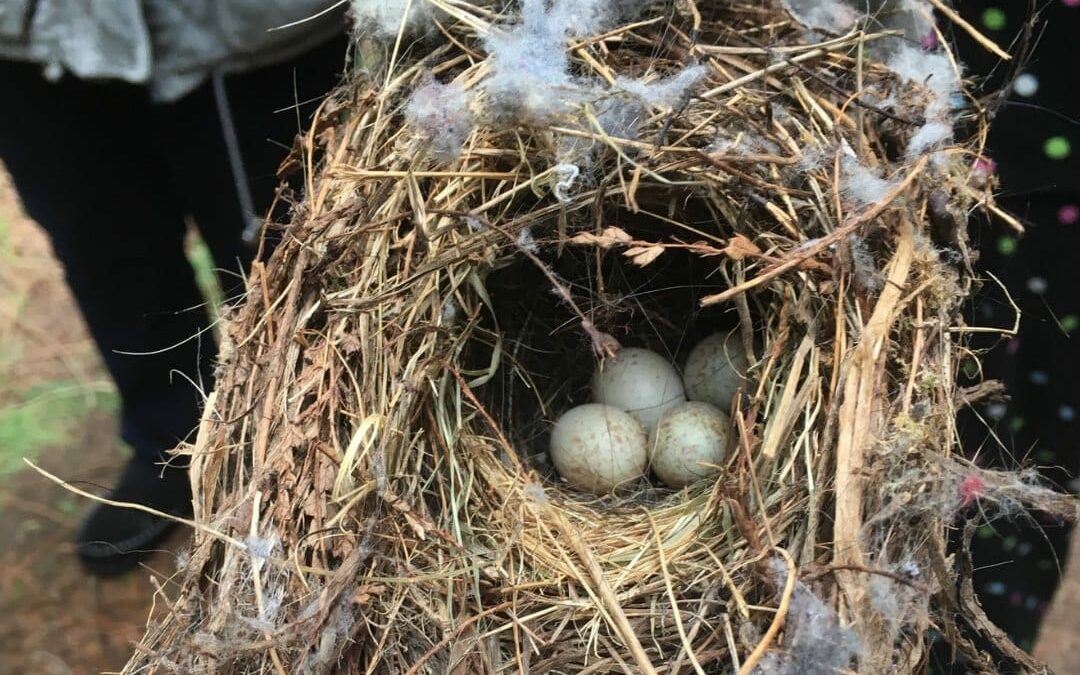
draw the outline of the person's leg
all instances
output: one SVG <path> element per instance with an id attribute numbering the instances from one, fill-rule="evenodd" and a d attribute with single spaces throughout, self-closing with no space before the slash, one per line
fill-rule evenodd
<path id="1" fill-rule="evenodd" d="M 0 84 L 6 96 L 0 107 L 0 159 L 6 164 L 29 215 L 46 229 L 89 329 L 118 388 L 122 404 L 122 434 L 140 460 L 129 467 L 113 496 L 175 510 L 189 508 L 184 472 L 172 472 L 166 481 L 154 481 L 164 452 L 189 435 L 198 421 L 199 395 L 189 380 L 199 381 L 203 356 L 213 352 L 201 299 L 183 252 L 184 221 L 165 188 L 166 166 L 154 149 L 148 102 L 142 89 L 118 84 L 90 84 L 67 80 L 54 84 L 45 82 L 36 66 L 0 62 Z M 84 547 L 89 542 L 147 544 L 165 525 L 112 510 L 97 509 L 80 536 L 80 554 L 108 558 L 121 552 L 114 547 Z"/>
<path id="2" fill-rule="evenodd" d="M 110 497 L 176 512 L 190 507 L 184 471 L 167 471 L 158 479 L 163 452 L 190 434 L 197 423 L 200 398 L 193 381 L 206 391 L 212 386 L 211 364 L 216 352 L 193 273 L 184 256 L 185 215 L 193 215 L 221 270 L 225 291 L 236 290 L 253 252 L 240 241 L 244 223 L 234 185 L 212 87 L 209 83 L 176 104 L 152 107 L 142 89 L 118 84 L 43 81 L 36 66 L 0 62 L 0 87 L 11 94 L 0 108 L 0 159 L 7 164 L 29 214 L 48 230 L 84 317 L 121 394 L 123 435 L 140 459 L 130 464 Z M 296 112 L 274 113 L 299 99 L 303 104 L 300 125 L 304 126 L 316 100 L 336 84 L 346 48 L 341 39 L 284 64 L 229 78 L 230 106 L 257 213 L 267 210 L 278 182 L 275 171 L 298 129 Z M 114 573 L 129 569 L 165 532 L 169 523 L 140 512 L 98 507 L 78 535 L 80 556 L 93 572 Z"/>

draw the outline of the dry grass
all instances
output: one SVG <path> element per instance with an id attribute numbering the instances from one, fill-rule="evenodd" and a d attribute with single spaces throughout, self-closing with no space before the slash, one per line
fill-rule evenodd
<path id="1" fill-rule="evenodd" d="M 219 384 L 209 401 L 191 457 L 199 528 L 167 621 L 153 625 L 125 672 L 250 673 L 752 672 L 782 672 L 778 658 L 801 659 L 784 620 L 816 594 L 835 615 L 818 636 L 824 646 L 849 624 L 862 645 L 857 672 L 923 672 L 929 627 L 936 626 L 973 660 L 987 659 L 966 636 L 979 632 L 946 546 L 946 527 L 973 501 L 992 501 L 990 481 L 969 496 L 964 480 L 976 470 L 953 459 L 955 409 L 978 392 L 957 392 L 953 376 L 965 348 L 958 307 L 973 286 L 963 225 L 969 208 L 993 201 L 970 167 L 984 131 L 976 113 L 968 116 L 974 140 L 913 161 L 897 156 L 916 125 L 858 100 L 862 92 L 892 92 L 915 103 L 927 94 L 863 55 L 883 33 L 860 31 L 810 45 L 782 11 L 755 4 L 700 11 L 689 1 L 570 46 L 575 70 L 598 80 L 678 70 L 695 59 L 709 66 L 706 83 L 674 109 L 651 109 L 634 139 L 600 133 L 589 112 L 545 126 L 481 122 L 457 161 L 442 166 L 425 159 L 425 140 L 401 121 L 405 99 L 430 73 L 475 90 L 487 72 L 481 37 L 498 18 L 481 7 L 446 1 L 434 43 L 361 46 L 363 59 L 377 64 L 329 101 L 303 144 L 308 190 L 270 261 L 253 269 L 247 302 L 229 316 Z M 557 482 L 545 458 L 545 431 L 562 410 L 584 399 L 591 370 L 621 345 L 648 346 L 678 359 L 704 333 L 736 325 L 753 357 L 754 383 L 733 407 L 733 441 L 722 477 L 676 492 L 646 482 L 612 497 L 586 497 Z M 843 145 L 896 181 L 883 198 L 862 206 L 843 195 Z M 591 164 L 564 204 L 552 197 L 556 145 L 570 136 L 590 145 Z M 715 151 L 717 136 L 754 138 L 754 151 Z"/>

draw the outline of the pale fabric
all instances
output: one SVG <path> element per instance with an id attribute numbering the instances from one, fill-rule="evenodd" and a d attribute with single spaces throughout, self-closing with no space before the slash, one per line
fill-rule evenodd
<path id="1" fill-rule="evenodd" d="M 241 71 L 287 59 L 343 31 L 345 24 L 345 6 L 332 9 L 337 3 L 333 0 L 36 0 L 0 0 L 0 58 L 40 62 L 49 76 L 57 77 L 65 71 L 84 79 L 112 79 L 148 85 L 156 100 L 174 101 L 198 86 L 215 70 L 227 72 Z"/>

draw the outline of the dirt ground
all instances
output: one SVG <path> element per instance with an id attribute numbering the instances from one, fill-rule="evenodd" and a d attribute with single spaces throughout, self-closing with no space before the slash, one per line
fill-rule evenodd
<path id="1" fill-rule="evenodd" d="M 18 209 L 12 188 L 0 170 L 0 674 L 79 675 L 120 670 L 143 631 L 157 583 L 167 585 L 173 556 L 157 555 L 149 564 L 163 568 L 161 573 L 145 569 L 119 581 L 100 582 L 83 574 L 76 561 L 70 537 L 89 504 L 27 468 L 21 458 L 31 458 L 46 470 L 90 490 L 109 485 L 127 456 L 116 438 L 116 396 L 103 371 L 44 236 Z"/>
<path id="2" fill-rule="evenodd" d="M 27 467 L 21 459 L 29 456 L 45 470 L 89 489 L 109 484 L 127 456 L 116 438 L 116 396 L 103 372 L 44 236 L 19 210 L 12 188 L 0 167 L 0 674 L 80 675 L 120 670 L 141 635 L 158 588 L 167 587 L 173 570 L 173 551 L 183 544 L 183 533 L 175 538 L 170 548 L 152 559 L 149 566 L 119 581 L 98 581 L 83 574 L 75 559 L 70 536 L 89 505 Z M 1067 578 L 1051 609 L 1035 652 L 1061 675 L 1080 674 L 1080 639 L 1073 617 L 1080 609 L 1080 569 L 1075 569 Z M 1074 538 L 1072 560 L 1080 564 L 1080 538 Z"/>

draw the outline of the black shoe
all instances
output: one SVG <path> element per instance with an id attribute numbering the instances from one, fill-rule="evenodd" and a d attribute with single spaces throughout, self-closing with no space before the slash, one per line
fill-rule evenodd
<path id="1" fill-rule="evenodd" d="M 176 525 L 175 521 L 139 510 L 102 504 L 98 504 L 83 522 L 76 536 L 77 551 L 81 562 L 88 572 L 97 576 L 116 576 L 131 570 L 152 553 L 155 546 L 164 541 Z M 172 515 L 185 517 L 191 514 L 191 497 L 187 471 L 180 468 L 169 468 L 136 459 L 127 464 L 116 486 L 107 497 L 113 501 L 138 504 Z"/>

